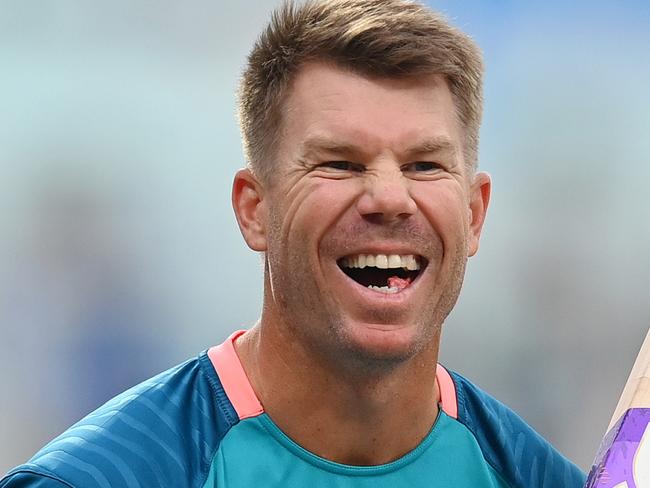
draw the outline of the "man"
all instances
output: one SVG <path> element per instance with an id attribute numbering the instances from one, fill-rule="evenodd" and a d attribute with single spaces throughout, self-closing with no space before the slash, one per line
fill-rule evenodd
<path id="1" fill-rule="evenodd" d="M 236 173 L 231 200 L 247 246 L 264 255 L 264 303 L 260 321 L 247 332 L 235 332 L 225 343 L 118 396 L 67 431 L 0 482 L 0 487 L 177 486 L 200 487 L 300 486 L 527 487 L 580 487 L 585 477 L 513 413 L 460 376 L 436 365 L 442 324 L 458 298 L 467 259 L 476 253 L 490 195 L 490 177 L 476 171 L 478 132 L 482 105 L 480 53 L 471 40 L 425 7 L 402 0 L 337 0 L 281 7 L 252 50 L 240 89 L 240 118 L 248 167 Z"/>

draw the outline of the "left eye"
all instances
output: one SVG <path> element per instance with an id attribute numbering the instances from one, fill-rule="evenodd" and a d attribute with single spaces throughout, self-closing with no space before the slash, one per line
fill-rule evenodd
<path id="1" fill-rule="evenodd" d="M 403 167 L 403 170 L 413 172 L 429 172 L 434 171 L 442 167 L 437 163 L 431 162 L 414 162 L 408 164 Z"/>

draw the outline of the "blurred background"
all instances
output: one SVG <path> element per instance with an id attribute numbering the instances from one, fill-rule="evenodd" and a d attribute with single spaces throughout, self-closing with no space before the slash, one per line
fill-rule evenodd
<path id="1" fill-rule="evenodd" d="M 234 91 L 247 52 L 276 1 L 240 0 L 174 2 L 168 0 L 0 0 L 0 474 L 29 457 L 44 443 L 116 393 L 219 342 L 233 329 L 251 326 L 261 305 L 261 260 L 244 246 L 230 208 L 229 193 L 233 172 L 244 164 L 234 112 Z M 444 328 L 442 362 L 469 377 L 513 408 L 586 471 L 589 466 L 650 321 L 650 5 L 642 0 L 598 1 L 430 0 L 430 5 L 444 12 L 483 46 L 486 60 L 486 103 L 480 161 L 494 179 L 493 198 L 480 254 L 471 261 L 460 302 Z"/>

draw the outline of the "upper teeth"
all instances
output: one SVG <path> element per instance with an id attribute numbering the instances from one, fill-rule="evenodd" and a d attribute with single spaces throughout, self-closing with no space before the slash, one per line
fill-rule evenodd
<path id="1" fill-rule="evenodd" d="M 403 268 L 411 271 L 420 270 L 420 263 L 416 256 L 412 255 L 388 255 L 382 254 L 372 255 L 358 254 L 360 255 L 350 256 L 343 258 L 341 265 L 345 267 L 352 268 L 376 267 L 382 269 Z"/>

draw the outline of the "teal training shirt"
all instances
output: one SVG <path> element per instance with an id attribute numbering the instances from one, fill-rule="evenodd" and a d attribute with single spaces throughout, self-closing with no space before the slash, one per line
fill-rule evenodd
<path id="1" fill-rule="evenodd" d="M 458 375 L 438 365 L 436 375 L 441 394 L 440 413 L 431 431 L 415 449 L 394 462 L 377 466 L 348 466 L 323 459 L 306 450 L 285 435 L 264 411 L 244 373 L 233 345 L 239 331 L 222 344 L 121 394 L 73 426 L 47 445 L 26 463 L 11 470 L 0 482 L 0 488 L 164 487 L 221 488 L 326 486 L 330 487 L 527 488 L 550 487 L 581 488 L 585 480 L 584 474 L 562 456 L 509 409 Z"/>
<path id="2" fill-rule="evenodd" d="M 434 427 L 417 448 L 394 462 L 378 466 L 351 466 L 335 463 L 319 457 L 305 450 L 286 436 L 266 414 L 243 420 L 225 436 L 218 450 L 205 484 L 206 488 L 220 487 L 239 488 L 256 486 L 265 487 L 299 487 L 310 486 L 380 488 L 409 487 L 503 488 L 510 486 L 483 458 L 479 447 L 468 430 L 442 412 L 439 416 Z"/>

